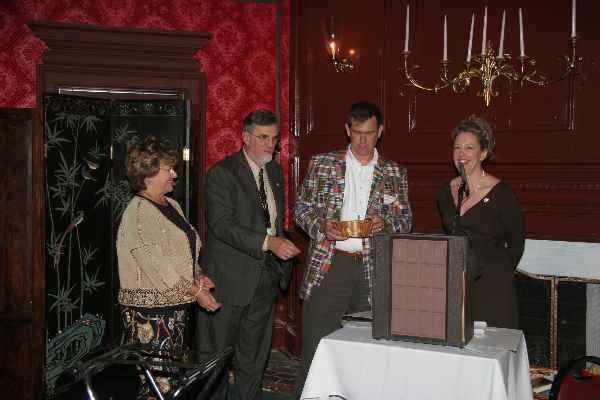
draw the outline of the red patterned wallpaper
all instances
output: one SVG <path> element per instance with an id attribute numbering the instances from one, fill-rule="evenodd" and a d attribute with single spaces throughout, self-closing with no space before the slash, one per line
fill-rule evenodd
<path id="1" fill-rule="evenodd" d="M 275 108 L 276 5 L 272 3 L 254 3 L 237 0 L 2 0 L 0 6 L 0 107 L 35 107 L 36 64 L 40 61 L 44 46 L 25 25 L 31 19 L 113 26 L 213 32 L 213 39 L 195 56 L 201 63 L 207 77 L 207 108 L 206 119 L 207 141 L 207 167 L 241 147 L 241 120 L 249 112 L 258 107 Z M 289 104 L 288 100 L 290 0 L 282 0 L 281 66 L 281 125 L 282 143 L 281 162 L 287 177 L 289 156 L 288 139 Z"/>

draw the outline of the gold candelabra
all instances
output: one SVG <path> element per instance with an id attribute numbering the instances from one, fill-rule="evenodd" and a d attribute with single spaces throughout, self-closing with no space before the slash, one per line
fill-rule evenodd
<path id="1" fill-rule="evenodd" d="M 403 55 L 404 59 L 403 70 L 406 78 L 411 85 L 419 89 L 436 93 L 447 88 L 458 94 L 464 94 L 469 88 L 472 81 L 478 79 L 481 83 L 481 88 L 477 94 L 484 99 L 485 106 L 490 107 L 492 98 L 499 94 L 494 88 L 495 79 L 502 78 L 508 80 L 511 93 L 515 83 L 521 89 L 527 84 L 543 87 L 562 80 L 577 73 L 577 65 L 583 60 L 576 55 L 577 34 L 576 29 L 576 0 L 571 0 L 571 20 L 570 53 L 562 57 L 565 63 L 564 69 L 558 78 L 550 80 L 536 71 L 536 60 L 527 56 L 525 52 L 525 36 L 523 20 L 523 10 L 519 7 L 518 14 L 520 55 L 516 58 L 517 62 L 513 64 L 511 55 L 504 52 L 504 39 L 506 20 L 506 9 L 502 15 L 498 54 L 495 54 L 491 43 L 486 40 L 487 36 L 488 6 L 484 6 L 481 54 L 477 56 L 471 57 L 472 51 L 475 20 L 475 12 L 472 13 L 468 42 L 465 69 L 453 77 L 449 77 L 448 68 L 448 17 L 444 14 L 443 23 L 443 55 L 441 63 L 440 81 L 432 86 L 427 86 L 417 81 L 415 73 L 420 67 L 416 65 L 409 66 L 410 10 L 410 4 L 406 5 L 405 39 Z"/>
<path id="2" fill-rule="evenodd" d="M 419 89 L 436 93 L 448 88 L 457 94 L 463 94 L 467 92 L 473 80 L 478 80 L 482 83 L 477 95 L 483 97 L 486 108 L 490 106 L 492 98 L 499 94 L 494 88 L 494 83 L 497 78 L 506 78 L 512 86 L 514 82 L 520 89 L 529 83 L 538 86 L 546 86 L 562 80 L 577 72 L 577 64 L 583 60 L 576 55 L 576 37 L 570 37 L 570 55 L 563 54 L 564 70 L 558 78 L 550 80 L 536 71 L 536 60 L 525 55 L 517 57 L 517 66 L 513 65 L 510 54 L 495 55 L 492 45 L 488 42 L 485 53 L 473 57 L 470 61 L 465 63 L 465 69 L 453 77 L 449 76 L 448 68 L 449 64 L 448 60 L 441 61 L 440 81 L 432 86 L 427 86 L 419 82 L 415 76 L 415 72 L 420 69 L 420 65 L 413 65 L 409 67 L 409 57 L 411 52 L 406 50 L 402 52 L 404 58 L 403 69 L 406 78 L 411 85 Z"/>

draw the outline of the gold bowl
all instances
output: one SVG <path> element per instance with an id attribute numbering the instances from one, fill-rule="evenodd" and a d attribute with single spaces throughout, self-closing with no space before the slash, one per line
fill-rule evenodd
<path id="1" fill-rule="evenodd" d="M 361 220 L 339 221 L 337 223 L 338 230 L 342 233 L 350 237 L 354 237 L 361 238 L 370 236 L 372 221 L 373 220 L 367 219 Z"/>

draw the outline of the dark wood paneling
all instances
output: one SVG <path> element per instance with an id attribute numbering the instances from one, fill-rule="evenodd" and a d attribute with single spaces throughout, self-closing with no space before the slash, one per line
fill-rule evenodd
<path id="1" fill-rule="evenodd" d="M 379 24 L 384 14 L 383 2 L 371 2 L 366 13 L 364 2 L 357 0 L 348 0 L 343 2 L 321 1 L 311 1 L 301 2 L 299 9 L 297 39 L 298 50 L 295 66 L 297 79 L 295 93 L 298 100 L 298 132 L 302 139 L 300 144 L 302 155 L 319 152 L 346 145 L 347 141 L 344 126 L 346 113 L 352 102 L 358 99 L 366 99 L 382 104 L 384 95 L 383 78 L 384 55 L 383 50 L 384 25 Z M 351 73 L 336 73 L 328 53 L 328 34 L 332 15 L 334 17 L 335 33 L 343 55 L 350 49 L 355 49 L 357 58 L 356 69 Z"/>
<path id="2" fill-rule="evenodd" d="M 31 320 L 19 322 L 13 321 L 10 323 L 3 321 L 0 325 L 0 337 L 2 341 L 2 346 L 11 350 L 10 352 L 0 351 L 0 390 L 5 398 L 29 400 L 37 398 L 35 389 L 33 376 L 29 372 L 32 368 L 32 357 L 23 355 L 31 355 L 32 330 L 31 325 Z"/>
<path id="3" fill-rule="evenodd" d="M 0 149 L 3 159 L 3 172 L 0 179 L 0 184 L 3 189 L 0 193 L 0 202 L 2 209 L 0 216 L 0 244 L 2 242 L 0 278 L 0 310 L 7 312 L 11 312 L 11 306 L 20 305 L 14 311 L 19 312 L 22 307 L 30 304 L 32 280 L 31 271 L 31 257 L 32 245 L 30 241 L 32 227 L 30 219 L 31 199 L 30 188 L 22 182 L 31 182 L 31 156 L 32 116 L 31 110 L 8 110 L 4 109 L 0 115 Z M 31 319 L 31 307 L 29 307 L 29 316 L 25 311 L 22 316 Z"/>
<path id="4" fill-rule="evenodd" d="M 597 223 L 600 219 L 600 164 L 524 164 L 492 163 L 486 168 L 492 173 L 503 178 L 514 190 L 521 204 L 527 230 L 527 236 L 531 238 L 555 240 L 600 241 L 600 233 L 597 228 Z M 444 164 L 420 164 L 406 163 L 409 171 L 409 190 L 415 218 L 415 230 L 421 232 L 441 232 L 441 224 L 437 211 L 435 200 L 438 191 L 453 175 L 453 166 L 448 162 Z"/>
<path id="5" fill-rule="evenodd" d="M 32 192 L 33 164 L 36 156 L 32 151 L 33 129 L 33 111 L 27 109 L 13 110 L 4 108 L 0 112 L 0 153 L 3 159 L 3 172 L 0 178 L 0 185 L 3 189 L 0 193 L 0 272 L 0 349 L 0 390 L 5 398 L 36 399 L 41 392 L 40 378 L 44 340 L 42 335 L 35 332 L 40 325 L 39 303 L 41 297 L 34 295 L 34 288 L 40 283 L 37 274 L 43 275 L 43 271 L 35 270 L 34 259 L 39 257 L 41 247 L 34 243 L 34 223 L 38 208 Z"/>
<path id="6" fill-rule="evenodd" d="M 291 354 L 297 357 L 301 356 L 302 342 L 302 305 L 299 300 L 299 290 L 303 276 L 305 261 L 304 253 L 293 259 L 293 271 L 290 284 L 287 291 L 279 294 L 277 304 L 276 303 L 272 348 L 277 349 L 285 349 Z M 287 236 L 293 241 L 298 248 L 305 250 L 308 243 L 306 236 L 302 232 L 294 231 L 287 231 Z"/>
<path id="7" fill-rule="evenodd" d="M 476 80 L 466 95 L 454 95 L 446 91 L 436 95 L 418 90 L 408 85 L 401 71 L 406 2 L 376 0 L 369 3 L 367 13 L 363 1 L 307 0 L 298 3 L 297 50 L 295 88 L 296 131 L 299 137 L 297 171 L 301 182 L 311 155 L 347 145 L 343 125 L 345 113 L 352 101 L 363 98 L 379 103 L 384 113 L 385 131 L 378 148 L 382 154 L 407 166 L 409 171 L 410 200 L 414 210 L 415 232 L 433 232 L 441 230 L 435 202 L 436 192 L 455 174 L 450 162 L 450 132 L 459 120 L 474 112 L 487 116 L 496 127 L 497 160 L 486 168 L 508 182 L 517 194 L 525 215 L 528 237 L 567 240 L 600 241 L 600 235 L 594 223 L 600 212 L 600 137 L 597 133 L 595 93 L 600 89 L 600 71 L 597 53 L 600 49 L 600 36 L 594 22 L 600 17 L 599 10 L 588 1 L 578 3 L 577 29 L 579 37 L 578 54 L 584 57 L 577 76 L 544 88 L 529 86 L 510 92 L 506 82 L 499 78 L 495 84 L 501 96 L 493 98 L 491 107 L 485 109 L 482 98 L 476 96 L 480 84 Z M 442 50 L 442 15 L 448 14 L 450 74 L 455 75 L 464 65 L 471 12 L 477 12 L 473 43 L 473 55 L 481 51 L 483 3 L 475 0 L 412 1 L 411 6 L 411 63 L 423 66 L 417 76 L 430 86 L 438 79 Z M 510 0 L 488 4 L 488 39 L 497 51 L 502 10 L 507 10 L 505 52 L 518 56 L 518 7 L 524 7 L 526 53 L 536 59 L 539 72 L 550 78 L 558 77 L 563 66 L 561 56 L 569 51 L 570 17 L 570 1 L 557 2 Z M 345 48 L 354 47 L 360 56 L 356 71 L 336 74 L 327 58 L 325 27 L 332 14 L 336 19 L 336 32 Z"/>
<path id="8" fill-rule="evenodd" d="M 598 132 L 598 109 L 596 96 L 600 88 L 600 31 L 597 27 L 600 9 L 594 1 L 577 1 L 577 55 L 584 57 L 578 68 L 578 75 L 548 87 L 514 86 L 511 92 L 506 81 L 498 79 L 493 86 L 501 95 L 492 99 L 491 107 L 485 109 L 482 98 L 475 96 L 480 86 L 476 80 L 466 95 L 455 95 L 446 91 L 436 94 L 420 91 L 408 85 L 401 70 L 403 59 L 405 9 L 408 2 L 411 8 L 410 63 L 423 66 L 416 76 L 426 85 L 433 85 L 439 77 L 443 41 L 443 15 L 448 14 L 450 75 L 454 76 L 464 67 L 471 14 L 477 12 L 473 43 L 473 55 L 481 52 L 483 6 L 488 4 L 488 39 L 497 51 L 502 11 L 507 10 L 505 52 L 519 56 L 518 8 L 523 6 L 526 54 L 536 59 L 538 71 L 551 79 L 559 76 L 564 65 L 561 56 L 569 52 L 570 18 L 570 0 L 548 2 L 544 0 L 482 2 L 478 0 L 373 0 L 369 2 L 338 0 L 294 0 L 297 14 L 295 45 L 296 58 L 291 63 L 296 72 L 293 83 L 295 132 L 297 136 L 296 182 L 301 183 L 310 157 L 314 154 L 339 148 L 347 144 L 343 128 L 344 116 L 351 103 L 359 98 L 375 101 L 383 110 L 385 131 L 377 149 L 384 155 L 408 167 L 409 197 L 413 211 L 415 232 L 441 232 L 441 225 L 436 205 L 436 194 L 455 174 L 451 161 L 450 131 L 462 118 L 474 113 L 485 115 L 496 127 L 496 160 L 485 168 L 510 185 L 521 203 L 528 238 L 600 242 L 600 136 Z M 327 58 L 323 28 L 331 15 L 336 16 L 338 35 L 344 46 L 353 46 L 361 57 L 356 70 L 345 74 L 334 72 Z M 532 361 L 544 364 L 543 355 L 548 353 L 547 318 L 528 315 L 539 303 L 523 296 L 522 326 L 531 342 Z M 569 347 L 581 351 L 584 317 L 580 312 L 571 323 L 576 325 L 575 341 L 561 333 L 561 359 L 574 356 Z"/>
<path id="9" fill-rule="evenodd" d="M 296 230 L 289 232 L 289 236 L 298 248 L 303 252 L 294 259 L 294 269 L 287 296 L 290 300 L 287 309 L 287 320 L 285 336 L 285 346 L 292 355 L 301 356 L 302 344 L 302 305 L 299 299 L 299 290 L 303 279 L 306 260 L 305 256 L 308 243 L 308 237 L 301 231 Z"/>

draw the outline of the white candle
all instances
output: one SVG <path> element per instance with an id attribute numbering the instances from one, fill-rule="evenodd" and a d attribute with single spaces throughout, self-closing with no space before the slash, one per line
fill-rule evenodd
<path id="1" fill-rule="evenodd" d="M 481 53 L 482 55 L 485 54 L 486 50 L 486 40 L 487 20 L 487 5 L 484 10 L 483 32 L 482 37 L 482 48 Z"/>
<path id="2" fill-rule="evenodd" d="M 444 15 L 444 26 L 443 49 L 443 61 L 447 61 L 447 15 Z"/>
<path id="3" fill-rule="evenodd" d="M 329 32 L 330 36 L 334 36 L 335 34 L 335 27 L 334 18 L 332 15 L 330 18 L 330 30 Z"/>
<path id="4" fill-rule="evenodd" d="M 466 62 L 469 63 L 470 63 L 471 59 L 472 45 L 473 38 L 474 24 L 474 12 L 472 15 L 470 30 L 468 46 L 467 57 Z"/>
<path id="5" fill-rule="evenodd" d="M 574 38 L 576 37 L 576 0 L 572 0 L 572 22 L 571 37 Z"/>
<path id="6" fill-rule="evenodd" d="M 504 39 L 505 25 L 505 21 L 506 13 L 504 9 L 502 17 L 501 30 L 499 46 L 498 54 L 498 58 L 503 58 L 504 48 Z"/>
<path id="7" fill-rule="evenodd" d="M 332 57 L 332 59 L 336 60 L 336 45 L 334 39 L 333 41 L 334 36 L 332 34 L 332 40 L 330 42 L 330 46 Z"/>
<path id="8" fill-rule="evenodd" d="M 520 39 L 520 55 L 521 57 L 525 57 L 525 49 L 524 40 L 523 21 L 522 10 L 523 9 L 519 8 L 519 19 Z"/>
<path id="9" fill-rule="evenodd" d="M 405 31 L 405 35 L 404 52 L 408 52 L 409 50 L 409 25 L 410 13 L 409 4 L 407 4 L 406 11 L 406 18 Z"/>

